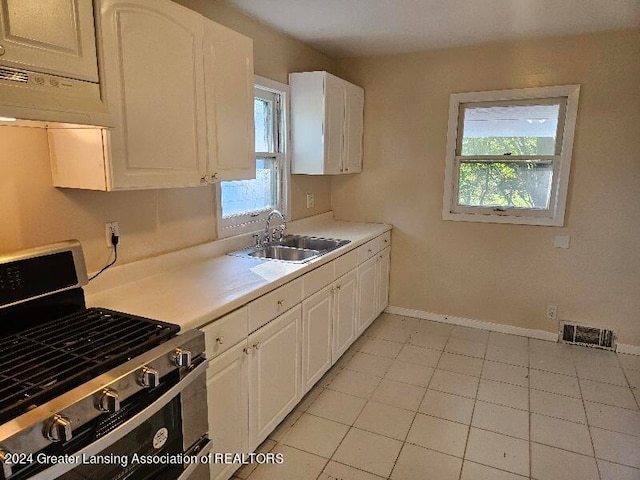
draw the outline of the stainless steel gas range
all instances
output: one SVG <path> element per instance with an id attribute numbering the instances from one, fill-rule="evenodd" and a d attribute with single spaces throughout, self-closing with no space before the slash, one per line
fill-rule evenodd
<path id="1" fill-rule="evenodd" d="M 100 308 L 86 308 L 82 286 L 88 282 L 81 246 L 77 241 L 71 241 L 0 256 L 0 480 L 37 479 L 170 479 L 209 480 L 208 456 L 212 444 L 208 437 L 204 345 L 204 334 L 194 329 L 178 336 L 179 326 Z"/>

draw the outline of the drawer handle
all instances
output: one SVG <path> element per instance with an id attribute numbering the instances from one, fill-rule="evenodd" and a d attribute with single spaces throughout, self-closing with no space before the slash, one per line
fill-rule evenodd
<path id="1" fill-rule="evenodd" d="M 222 336 L 218 336 L 220 337 L 217 337 L 215 341 L 216 341 L 217 344 L 222 345 L 224 344 L 224 337 Z"/>
<path id="2" fill-rule="evenodd" d="M 285 300 L 283 299 L 279 300 L 278 299 L 277 304 L 280 308 L 281 307 L 284 305 Z"/>

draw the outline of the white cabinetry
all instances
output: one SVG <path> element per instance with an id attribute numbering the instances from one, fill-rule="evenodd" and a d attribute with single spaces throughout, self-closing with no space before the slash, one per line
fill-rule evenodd
<path id="1" fill-rule="evenodd" d="M 358 304 L 357 271 L 353 270 L 335 281 L 335 305 L 333 322 L 332 351 L 332 364 L 334 364 L 347 349 L 356 339 Z"/>
<path id="2" fill-rule="evenodd" d="M 101 55 L 101 78 L 107 103 L 116 125 L 113 129 L 58 129 L 49 131 L 54 186 L 106 190 L 119 190 L 202 185 L 222 179 L 255 177 L 253 161 L 252 41 L 168 0 L 98 0 L 97 5 L 98 44 Z"/>
<path id="3" fill-rule="evenodd" d="M 334 294 L 335 288 L 331 284 L 302 302 L 303 319 L 302 372 L 303 393 L 308 392 L 322 376 L 332 366 L 332 327 L 334 304 Z"/>
<path id="4" fill-rule="evenodd" d="M 301 307 L 298 306 L 280 316 L 249 336 L 248 340 L 249 358 L 249 448 L 253 451 L 286 416 L 294 407 L 302 397 L 301 378 L 301 348 L 302 342 Z"/>
<path id="5" fill-rule="evenodd" d="M 207 357 L 211 360 L 207 376 L 210 435 L 216 452 L 252 452 L 274 429 L 385 307 L 387 302 L 390 236 L 388 232 L 357 248 L 258 298 L 246 305 L 204 327 Z M 212 465 L 211 480 L 226 480 L 231 477 L 237 465 Z"/>
<path id="6" fill-rule="evenodd" d="M 249 451 L 248 438 L 248 377 L 246 343 L 246 339 L 216 358 L 210 363 L 207 373 L 207 400 L 209 411 L 209 434 L 215 452 L 236 452 L 241 453 Z M 227 480 L 236 469 L 238 465 L 232 465 L 220 463 L 211 463 L 211 480 Z"/>
<path id="7" fill-rule="evenodd" d="M 0 49 L 3 53 L 0 59 L 0 65 L 51 74 L 94 82 L 98 82 L 98 68 L 96 54 L 93 8 L 91 0 L 49 0 L 45 1 L 0 0 Z"/>
<path id="8" fill-rule="evenodd" d="M 358 336 L 374 321 L 378 314 L 377 291 L 377 265 L 378 259 L 374 256 L 360 265 L 357 270 L 358 282 L 358 315 L 357 334 Z"/>
<path id="9" fill-rule="evenodd" d="M 362 168 L 362 148 L 364 89 L 323 71 L 290 74 L 291 100 L 292 174 L 335 174 L 358 173 Z"/>

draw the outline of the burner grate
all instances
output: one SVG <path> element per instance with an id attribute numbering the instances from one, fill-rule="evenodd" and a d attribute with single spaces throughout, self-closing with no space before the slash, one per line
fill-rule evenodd
<path id="1" fill-rule="evenodd" d="M 179 331 L 179 326 L 104 309 L 90 308 L 69 316 L 53 320 L 43 324 L 14 334 L 0 340 L 0 424 L 115 367 L 171 338 Z"/>

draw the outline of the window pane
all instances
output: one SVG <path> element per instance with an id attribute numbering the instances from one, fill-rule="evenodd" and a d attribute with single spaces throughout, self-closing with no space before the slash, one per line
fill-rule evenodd
<path id="1" fill-rule="evenodd" d="M 556 135 L 560 105 L 556 104 L 549 105 L 526 105 L 504 106 L 464 107 L 463 134 L 461 148 L 461 156 L 494 155 L 510 154 L 515 155 L 551 155 L 555 154 Z"/>
<path id="2" fill-rule="evenodd" d="M 552 186 L 553 162 L 549 161 L 497 162 L 462 161 L 460 165 L 458 199 L 458 205 L 465 206 L 490 207 L 501 207 L 535 209 L 548 209 Z"/>
<path id="3" fill-rule="evenodd" d="M 276 160 L 271 158 L 260 158 L 256 160 L 256 179 L 225 182 L 221 182 L 222 212 L 223 219 L 233 216 L 246 214 L 258 211 L 276 208 L 277 204 L 277 181 Z"/>
<path id="4" fill-rule="evenodd" d="M 273 127 L 273 102 L 260 98 L 254 98 L 254 113 L 255 135 L 255 152 L 275 152 L 275 147 Z"/>

